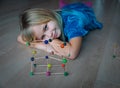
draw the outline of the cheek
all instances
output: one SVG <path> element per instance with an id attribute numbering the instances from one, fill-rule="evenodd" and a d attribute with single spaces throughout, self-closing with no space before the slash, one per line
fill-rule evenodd
<path id="1" fill-rule="evenodd" d="M 37 40 L 41 39 L 40 38 L 41 33 L 39 31 L 35 31 L 34 34 Z"/>
<path id="2" fill-rule="evenodd" d="M 55 30 L 55 27 L 51 25 L 49 27 L 49 31 L 51 31 Z"/>

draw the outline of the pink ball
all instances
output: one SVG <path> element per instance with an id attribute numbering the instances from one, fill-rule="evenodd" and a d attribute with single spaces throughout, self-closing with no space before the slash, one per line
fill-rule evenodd
<path id="1" fill-rule="evenodd" d="M 50 76 L 51 74 L 51 72 L 49 70 L 47 73 L 46 71 L 46 76 Z"/>

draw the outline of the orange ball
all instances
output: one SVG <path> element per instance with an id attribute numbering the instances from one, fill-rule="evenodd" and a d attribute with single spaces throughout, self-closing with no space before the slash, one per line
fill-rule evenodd
<path id="1" fill-rule="evenodd" d="M 64 44 L 61 44 L 60 47 L 63 48 L 64 48 Z"/>

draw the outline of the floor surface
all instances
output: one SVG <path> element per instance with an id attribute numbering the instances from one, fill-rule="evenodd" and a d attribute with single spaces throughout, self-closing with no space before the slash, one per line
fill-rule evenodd
<path id="1" fill-rule="evenodd" d="M 56 9 L 58 8 L 58 0 L 0 0 L 0 88 L 120 88 L 120 34 L 120 0 L 91 0 L 97 19 L 102 22 L 104 26 L 102 30 L 96 30 L 91 32 L 84 38 L 81 51 L 80 54 L 77 59 L 72 61 L 68 61 L 67 68 L 68 73 L 69 71 L 69 76 L 65 77 L 64 75 L 54 75 L 47 77 L 44 75 L 35 75 L 31 77 L 29 74 L 30 70 L 30 57 L 32 56 L 31 51 L 31 49 L 18 43 L 16 40 L 17 36 L 19 33 L 19 15 L 21 11 L 28 8 L 39 7 L 43 8 Z M 38 50 L 38 54 L 42 56 L 43 54 L 43 57 L 46 53 L 42 51 Z M 83 1 L 90 1 L 90 0 L 70 0 L 70 2 Z"/>

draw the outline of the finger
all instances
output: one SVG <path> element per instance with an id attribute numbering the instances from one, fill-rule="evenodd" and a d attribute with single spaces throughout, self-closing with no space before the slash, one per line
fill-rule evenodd
<path id="1" fill-rule="evenodd" d="M 60 53 L 56 52 L 54 52 L 54 54 L 59 56 L 62 57 L 62 55 Z"/>
<path id="2" fill-rule="evenodd" d="M 54 52 L 52 51 L 48 53 L 51 55 L 54 55 Z"/>
<path id="3" fill-rule="evenodd" d="M 41 40 L 34 40 L 33 43 L 38 42 L 44 42 Z"/>

